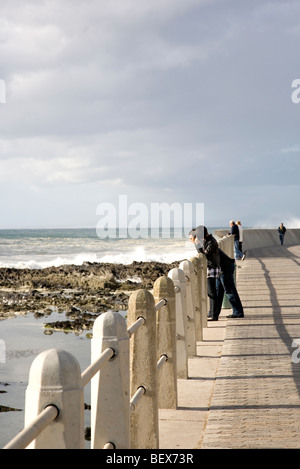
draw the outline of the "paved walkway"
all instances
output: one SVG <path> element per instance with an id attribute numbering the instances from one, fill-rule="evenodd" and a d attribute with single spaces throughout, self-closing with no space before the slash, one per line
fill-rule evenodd
<path id="1" fill-rule="evenodd" d="M 292 342 L 300 337 L 300 246 L 288 247 L 276 247 L 255 249 L 245 261 L 239 263 L 237 286 L 245 309 L 245 319 L 226 319 L 227 310 L 223 310 L 219 322 L 210 322 L 204 332 L 204 340 L 198 344 L 197 356 L 189 360 L 189 380 L 178 380 L 179 407 L 176 411 L 160 410 L 160 448 L 183 448 L 187 449 L 206 448 L 300 448 L 300 349 L 293 347 Z M 292 357 L 293 351 L 295 358 L 299 363 L 293 363 Z"/>

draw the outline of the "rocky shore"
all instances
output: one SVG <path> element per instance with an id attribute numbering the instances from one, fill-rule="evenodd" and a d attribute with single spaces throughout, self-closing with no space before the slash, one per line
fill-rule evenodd
<path id="1" fill-rule="evenodd" d="M 178 263 L 169 264 L 154 262 L 134 262 L 129 265 L 101 263 L 85 263 L 81 266 L 71 265 L 41 269 L 22 269 L 0 268 L 0 320 L 22 314 L 31 313 L 37 316 L 49 315 L 49 321 L 46 325 L 45 334 L 54 329 L 80 331 L 84 329 L 90 329 L 96 317 L 107 310 L 120 311 L 127 311 L 129 294 L 134 290 L 141 288 L 152 289 L 153 284 L 158 277 L 167 274 L 171 268 L 178 267 Z M 67 320 L 51 322 L 51 315 L 53 311 L 65 313 Z"/>

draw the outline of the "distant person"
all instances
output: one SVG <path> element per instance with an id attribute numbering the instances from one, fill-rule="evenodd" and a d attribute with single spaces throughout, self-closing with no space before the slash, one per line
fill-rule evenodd
<path id="1" fill-rule="evenodd" d="M 234 248 L 235 260 L 244 260 L 245 258 L 245 253 L 242 253 L 239 248 L 239 238 L 240 240 L 239 232 L 239 228 L 236 224 L 234 220 L 231 220 L 230 223 L 231 229 L 231 233 L 230 231 L 229 235 L 233 235 L 234 239 Z"/>
<path id="2" fill-rule="evenodd" d="M 286 229 L 282 222 L 281 224 L 278 228 L 279 237 L 281 245 L 285 244 L 284 243 L 284 239 L 286 231 Z"/>
<path id="3" fill-rule="evenodd" d="M 217 283 L 220 273 L 220 258 L 218 242 L 216 240 L 210 233 L 209 235 L 206 226 L 199 226 L 191 230 L 189 234 L 191 240 L 195 245 L 197 251 L 205 255 L 207 260 L 207 292 L 210 299 L 210 310 L 208 316 L 208 320 L 217 321 L 219 316 L 220 311 L 218 302 L 217 289 Z"/>
<path id="4" fill-rule="evenodd" d="M 239 231 L 239 249 L 242 253 L 243 236 L 243 229 L 242 224 L 240 220 L 238 220 L 236 224 L 237 224 Z"/>

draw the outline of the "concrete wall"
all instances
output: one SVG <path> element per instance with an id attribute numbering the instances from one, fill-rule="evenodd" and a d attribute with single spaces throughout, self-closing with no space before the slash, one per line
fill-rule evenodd
<path id="1" fill-rule="evenodd" d="M 243 250 L 247 249 L 248 250 L 264 247 L 271 246 L 280 245 L 279 236 L 276 228 L 274 229 L 243 229 Z M 300 244 L 300 229 L 287 229 L 284 242 L 285 245 L 296 245 Z M 219 238 L 221 238 L 229 232 L 230 228 L 227 230 L 216 230 L 215 235 Z"/>

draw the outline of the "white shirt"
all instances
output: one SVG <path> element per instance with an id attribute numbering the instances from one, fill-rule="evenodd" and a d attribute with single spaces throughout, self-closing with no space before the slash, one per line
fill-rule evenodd
<path id="1" fill-rule="evenodd" d="M 239 231 L 239 241 L 242 242 L 243 242 L 243 229 L 241 225 L 238 225 Z"/>

